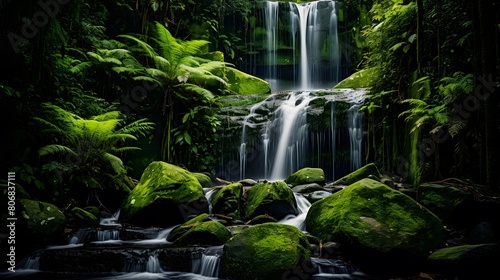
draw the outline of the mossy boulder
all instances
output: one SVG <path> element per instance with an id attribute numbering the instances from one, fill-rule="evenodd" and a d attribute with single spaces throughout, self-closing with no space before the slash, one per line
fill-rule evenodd
<path id="1" fill-rule="evenodd" d="M 255 225 L 260 224 L 272 222 L 278 222 L 278 220 L 277 220 L 271 216 L 267 215 L 260 215 L 255 217 L 251 220 L 246 223 L 250 225 Z"/>
<path id="2" fill-rule="evenodd" d="M 174 165 L 159 161 L 151 163 L 144 171 L 138 184 L 128 195 L 122 204 L 120 219 L 122 223 L 127 223 L 142 226 L 152 226 L 165 227 L 185 222 L 191 217 L 204 213 L 208 213 L 208 204 L 199 181 L 189 171 Z"/>
<path id="3" fill-rule="evenodd" d="M 206 175 L 207 174 L 197 172 L 193 172 L 192 174 L 198 181 L 202 187 L 203 188 L 209 188 L 213 187 L 213 184 L 211 179 L 210 176 Z"/>
<path id="4" fill-rule="evenodd" d="M 212 202 L 212 213 L 217 214 L 222 214 L 226 216 L 232 217 L 233 219 L 240 220 L 241 218 L 241 199 L 243 188 L 241 183 L 233 183 L 235 184 L 230 184 L 223 187 L 215 193 Z"/>
<path id="5" fill-rule="evenodd" d="M 372 68 L 364 69 L 356 72 L 351 75 L 338 83 L 334 88 L 367 88 L 371 87 L 378 78 L 379 68 L 375 67 Z"/>
<path id="6" fill-rule="evenodd" d="M 98 225 L 99 223 L 99 218 L 97 217 L 93 214 L 79 207 L 75 207 L 71 209 L 71 213 L 74 218 L 76 223 L 80 225 Z"/>
<path id="7" fill-rule="evenodd" d="M 63 236 L 65 225 L 66 227 L 66 218 L 59 208 L 52 204 L 45 202 L 27 199 L 20 199 L 19 203 L 21 206 L 20 227 L 23 233 L 39 240 L 54 240 Z"/>
<path id="8" fill-rule="evenodd" d="M 480 244 L 478 245 L 464 245 L 445 248 L 440 249 L 432 253 L 428 258 L 430 272 L 443 274 L 450 277 L 450 279 L 456 279 L 457 276 L 460 279 L 489 279 L 498 272 L 498 261 L 500 258 L 500 246 L 497 244 Z"/>
<path id="9" fill-rule="evenodd" d="M 417 198 L 416 200 L 430 210 L 440 218 L 444 221 L 449 220 L 449 216 L 453 211 L 455 209 L 468 198 L 472 197 L 471 193 L 454 187 L 442 185 L 434 184 L 423 184 L 419 186 L 417 193 Z"/>
<path id="10" fill-rule="evenodd" d="M 294 186 L 292 189 L 292 191 L 296 193 L 300 193 L 304 194 L 311 193 L 317 191 L 325 191 L 325 189 L 320 185 L 316 183 L 312 183 L 310 184 L 306 184 Z"/>
<path id="11" fill-rule="evenodd" d="M 307 231 L 321 239 L 340 242 L 347 247 L 376 253 L 401 254 L 418 257 L 426 257 L 429 252 L 437 248 L 444 239 L 444 229 L 439 218 L 431 212 L 406 195 L 372 179 L 362 179 L 340 191 L 312 204 L 305 220 Z"/>
<path id="12" fill-rule="evenodd" d="M 101 217 L 102 213 L 100 209 L 98 207 L 94 206 L 85 206 L 87 207 L 82 208 L 86 211 L 92 214 L 99 219 Z"/>
<path id="13" fill-rule="evenodd" d="M 286 183 L 291 185 L 294 186 L 307 184 L 316 183 L 322 185 L 325 183 L 325 177 L 323 169 L 319 168 L 310 168 L 306 167 L 299 170 L 289 176 L 285 181 Z"/>
<path id="14" fill-rule="evenodd" d="M 167 237 L 167 241 L 173 242 L 175 241 L 184 234 L 193 226 L 203 222 L 210 221 L 211 221 L 209 214 L 205 213 L 203 213 L 189 220 L 184 223 L 177 226 L 173 229 L 172 230 Z"/>
<path id="15" fill-rule="evenodd" d="M 274 223 L 268 223 L 264 224 L 256 225 L 244 230 L 229 240 L 224 246 L 218 277 L 223 279 L 256 280 L 279 279 L 290 279 L 297 273 L 301 273 L 301 275 L 307 275 L 314 272 L 310 263 L 310 246 L 306 236 L 294 226 Z"/>
<path id="16" fill-rule="evenodd" d="M 219 222 L 215 221 L 208 221 L 195 224 L 191 227 L 181 236 L 176 240 L 175 239 L 174 245 L 179 246 L 215 246 L 222 245 L 228 241 L 232 236 L 231 232 L 223 225 Z"/>
<path id="17" fill-rule="evenodd" d="M 257 77 L 253 76 L 231 67 L 225 67 L 225 73 L 227 80 L 228 78 L 229 90 L 242 95 L 255 94 L 267 94 L 271 93 L 271 88 L 268 82 L 264 80 Z"/>
<path id="18" fill-rule="evenodd" d="M 273 217 L 278 220 L 279 220 L 290 214 L 297 215 L 296 201 L 292 190 L 282 181 L 277 181 L 275 182 L 263 182 L 256 185 L 247 191 L 247 200 L 245 204 L 245 216 L 247 220 L 249 220 L 259 215 L 268 215 Z"/>
<path id="19" fill-rule="evenodd" d="M 337 180 L 332 183 L 328 184 L 331 185 L 346 185 L 344 186 L 350 185 L 362 179 L 368 178 L 371 177 L 381 178 L 382 176 L 377 166 L 373 163 L 369 163 L 352 172 Z"/>

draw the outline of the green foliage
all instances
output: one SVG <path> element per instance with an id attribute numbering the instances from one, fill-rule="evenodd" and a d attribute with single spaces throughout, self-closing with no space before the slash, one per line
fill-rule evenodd
<path id="1" fill-rule="evenodd" d="M 55 180 L 64 180 L 64 185 L 71 186 L 70 193 L 97 196 L 99 191 L 108 188 L 120 188 L 127 191 L 134 187 L 131 181 L 126 175 L 127 171 L 125 165 L 120 157 L 124 152 L 139 150 L 139 148 L 125 144 L 131 140 L 137 140 L 137 136 L 146 136 L 151 132 L 154 124 L 144 119 L 140 119 L 128 124 L 124 124 L 124 120 L 120 118 L 120 113 L 116 111 L 109 112 L 86 119 L 80 117 L 57 106 L 47 103 L 43 105 L 46 117 L 38 117 L 34 119 L 43 126 L 42 134 L 47 136 L 52 143 L 41 147 L 38 152 L 40 156 L 46 159 L 43 170 L 51 174 Z"/>

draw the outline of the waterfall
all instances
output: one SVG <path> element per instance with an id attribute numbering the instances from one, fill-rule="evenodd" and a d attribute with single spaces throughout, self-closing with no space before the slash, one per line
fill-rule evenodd
<path id="1" fill-rule="evenodd" d="M 311 204 L 305 197 L 300 194 L 294 193 L 294 196 L 297 204 L 298 214 L 297 216 L 293 215 L 287 215 L 286 217 L 279 221 L 279 223 L 284 224 L 291 225 L 297 227 L 299 230 L 304 231 L 306 230 L 305 225 L 305 219 L 309 210 L 311 206 Z"/>
<path id="2" fill-rule="evenodd" d="M 306 90 L 331 87 L 339 81 L 339 72 L 340 58 L 336 8 L 335 0 L 322 0 L 305 3 L 287 3 L 267 1 L 262 7 L 264 18 L 261 26 L 266 30 L 263 44 L 263 48 L 260 53 L 263 74 L 258 69 L 250 65 L 251 73 L 257 76 L 261 76 L 269 82 L 273 91 L 290 90 Z M 281 25 L 279 19 L 286 24 Z M 292 87 L 285 85 L 292 83 Z M 288 19 L 289 25 L 284 21 Z"/>
<path id="3" fill-rule="evenodd" d="M 103 230 L 98 230 L 96 236 L 97 234 L 97 236 L 96 240 L 99 241 L 118 240 L 119 240 L 119 231 L 115 229 L 105 229 Z"/>
<path id="4" fill-rule="evenodd" d="M 205 196 L 209 205 L 209 214 L 212 214 L 212 201 L 213 197 L 217 191 L 216 189 L 212 188 L 207 191 L 206 190 Z"/>
<path id="5" fill-rule="evenodd" d="M 162 273 L 163 271 L 162 269 L 157 255 L 152 255 L 151 257 L 150 255 L 146 266 L 146 272 L 153 273 Z"/>
<path id="6" fill-rule="evenodd" d="M 277 81 L 277 66 L 278 62 L 277 59 L 278 37 L 278 20 L 279 2 L 275 2 L 267 1 L 265 8 L 265 21 L 267 33 L 266 39 L 267 47 L 267 55 L 268 75 L 267 80 L 271 86 L 276 85 Z"/>
<path id="7" fill-rule="evenodd" d="M 312 98 L 309 92 L 304 92 L 302 93 L 291 93 L 286 101 L 283 102 L 276 112 L 278 124 L 278 130 L 277 135 L 280 135 L 276 150 L 276 154 L 273 158 L 273 166 L 270 178 L 272 180 L 279 180 L 284 179 L 294 171 L 298 167 L 293 164 L 293 157 L 295 152 L 297 158 L 301 157 L 302 140 L 305 138 L 300 136 L 306 134 L 306 108 Z M 293 165 L 287 167 L 287 162 Z"/>
<path id="8" fill-rule="evenodd" d="M 162 273 L 163 271 L 157 255 L 156 254 L 154 255 L 150 255 L 147 259 L 143 258 L 135 259 L 127 259 L 125 266 L 125 271 L 128 272 L 139 272 L 158 273 Z"/>
<path id="9" fill-rule="evenodd" d="M 350 161 L 351 167 L 350 165 L 351 170 L 356 170 L 362 166 L 362 140 L 363 136 L 362 127 L 362 113 L 359 112 L 360 104 L 354 104 L 349 108 L 348 117 L 349 136 L 350 142 Z"/>
<path id="10" fill-rule="evenodd" d="M 192 259 L 192 273 L 199 274 L 204 276 L 213 277 L 217 277 L 218 273 L 220 260 L 220 256 L 216 255 L 197 254 L 199 255 Z"/>
<path id="11" fill-rule="evenodd" d="M 104 218 L 100 220 L 100 225 L 111 226 L 120 226 L 122 225 L 118 223 L 118 221 L 120 214 L 120 209 L 118 209 L 112 216 L 108 218 Z"/>

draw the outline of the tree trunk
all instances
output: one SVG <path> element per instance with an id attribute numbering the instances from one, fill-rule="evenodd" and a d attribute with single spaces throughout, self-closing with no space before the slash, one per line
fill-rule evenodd
<path id="1" fill-rule="evenodd" d="M 418 74 L 419 78 L 422 77 L 423 52 L 424 50 L 424 41 L 423 37 L 424 33 L 423 24 L 424 15 L 423 0 L 417 0 L 417 60 Z"/>

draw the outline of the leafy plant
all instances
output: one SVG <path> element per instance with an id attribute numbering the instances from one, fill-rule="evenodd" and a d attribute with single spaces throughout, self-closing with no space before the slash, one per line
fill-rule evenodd
<path id="1" fill-rule="evenodd" d="M 137 140 L 137 136 L 145 136 L 152 131 L 154 124 L 144 119 L 140 119 L 125 125 L 118 111 L 112 111 L 86 119 L 80 117 L 57 106 L 47 103 L 43 105 L 46 114 L 45 118 L 36 117 L 35 120 L 44 126 L 42 134 L 48 136 L 51 143 L 40 148 L 38 152 L 41 157 L 46 158 L 47 162 L 43 165 L 43 169 L 51 174 L 61 183 L 71 186 L 70 192 L 79 199 L 78 195 L 86 194 L 87 200 L 92 196 L 98 198 L 99 191 L 108 188 L 120 189 L 128 191 L 134 186 L 131 180 L 127 175 L 127 168 L 120 157 L 126 152 L 138 150 L 140 148 L 126 145 L 131 140 Z"/>

